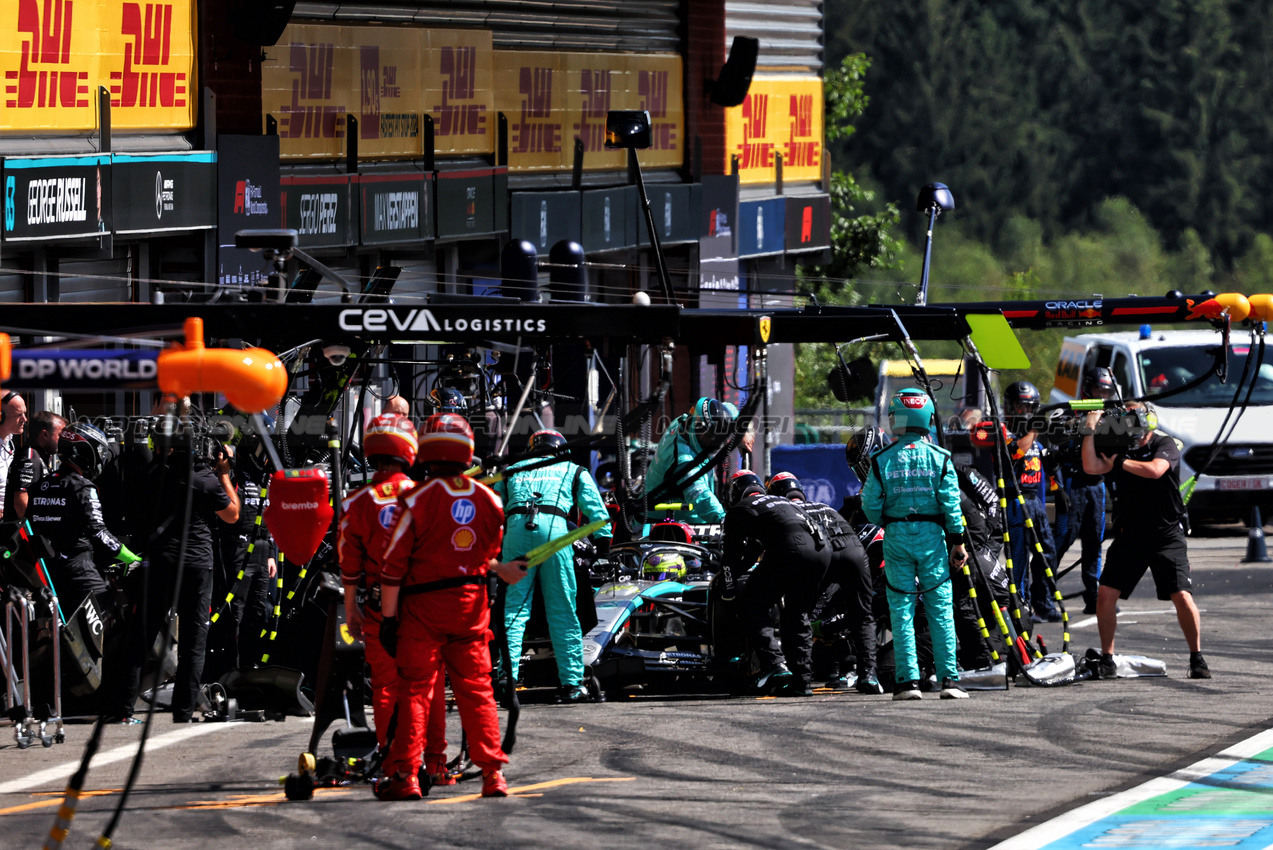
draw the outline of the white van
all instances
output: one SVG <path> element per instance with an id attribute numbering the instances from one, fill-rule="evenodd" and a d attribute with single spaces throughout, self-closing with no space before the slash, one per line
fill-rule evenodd
<path id="1" fill-rule="evenodd" d="M 1098 367 L 1110 367 L 1124 398 L 1147 397 L 1157 408 L 1160 428 L 1183 444 L 1181 475 L 1182 484 L 1204 462 L 1232 400 L 1247 357 L 1256 355 L 1246 334 L 1237 330 L 1231 335 L 1227 383 L 1223 384 L 1214 376 L 1196 388 L 1156 402 L 1153 396 L 1186 383 L 1213 367 L 1215 351 L 1222 341 L 1218 332 L 1206 330 L 1093 333 L 1064 340 L 1049 401 L 1056 404 L 1079 397 L 1083 378 Z M 1269 346 L 1247 409 L 1226 445 L 1219 450 L 1204 476 L 1200 476 L 1188 507 L 1193 517 L 1246 519 L 1252 505 L 1259 505 L 1266 519 L 1273 501 L 1273 430 L 1268 419 L 1273 410 L 1273 346 Z"/>

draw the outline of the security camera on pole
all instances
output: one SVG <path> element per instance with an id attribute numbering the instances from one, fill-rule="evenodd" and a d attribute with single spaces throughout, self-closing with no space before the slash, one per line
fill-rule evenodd
<path id="1" fill-rule="evenodd" d="M 935 182 L 926 185 L 920 190 L 917 200 L 917 211 L 922 213 L 926 212 L 929 216 L 920 290 L 917 296 L 916 306 L 924 306 L 927 302 L 927 296 L 929 285 L 929 274 L 933 232 L 937 218 L 941 212 L 955 209 L 953 195 L 945 184 Z"/>

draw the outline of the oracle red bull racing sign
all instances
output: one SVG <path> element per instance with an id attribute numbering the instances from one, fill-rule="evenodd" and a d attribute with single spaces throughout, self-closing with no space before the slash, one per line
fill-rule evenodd
<path id="1" fill-rule="evenodd" d="M 1078 326 L 1088 326 L 1102 324 L 1101 318 L 1102 300 L 1097 298 L 1090 300 L 1054 301 L 1045 302 L 1045 318 L 1051 322 L 1058 322 Z"/>

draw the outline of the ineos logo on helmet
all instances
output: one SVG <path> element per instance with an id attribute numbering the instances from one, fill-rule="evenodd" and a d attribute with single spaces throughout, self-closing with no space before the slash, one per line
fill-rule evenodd
<path id="1" fill-rule="evenodd" d="M 927 435 L 933 430 L 936 413 L 932 400 L 922 390 L 915 388 L 907 388 L 897 392 L 890 401 L 888 415 L 892 433 L 898 435 L 909 433 Z"/>

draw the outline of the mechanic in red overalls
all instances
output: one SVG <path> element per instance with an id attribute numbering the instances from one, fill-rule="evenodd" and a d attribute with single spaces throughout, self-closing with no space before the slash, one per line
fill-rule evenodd
<path id="1" fill-rule="evenodd" d="M 420 431 L 418 458 L 427 478 L 402 497 L 400 514 L 391 535 L 381 576 L 383 620 L 380 633 L 382 645 L 396 658 L 399 678 L 398 725 L 385 768 L 387 779 L 376 791 L 381 800 L 410 800 L 422 797 L 417 775 L 430 710 L 429 697 L 445 666 L 468 739 L 470 758 L 483 772 L 482 797 L 507 796 L 507 785 L 501 770 L 508 759 L 501 746 L 498 714 L 492 686 L 487 572 L 492 569 L 505 581 L 516 584 L 525 574 L 525 561 L 498 562 L 504 517 L 501 500 L 491 489 L 461 474 L 472 461 L 474 437 L 467 420 L 455 414 L 436 414 L 428 418 Z"/>
<path id="2" fill-rule="evenodd" d="M 384 749 L 397 696 L 397 664 L 380 645 L 380 576 L 384 552 L 398 512 L 398 497 L 417 485 L 404 471 L 414 464 L 417 451 L 417 437 L 414 425 L 404 416 L 388 412 L 375 418 L 367 427 L 363 442 L 364 455 L 377 470 L 370 484 L 354 492 L 343 504 L 338 550 L 345 596 L 346 625 L 354 638 L 363 640 L 366 659 L 371 669 L 373 714 L 380 748 Z M 430 721 L 425 748 L 425 765 L 434 785 L 453 785 L 455 780 L 446 769 L 445 681 L 440 677 L 431 699 Z M 367 590 L 366 612 L 357 604 L 356 593 L 359 585 Z"/>

